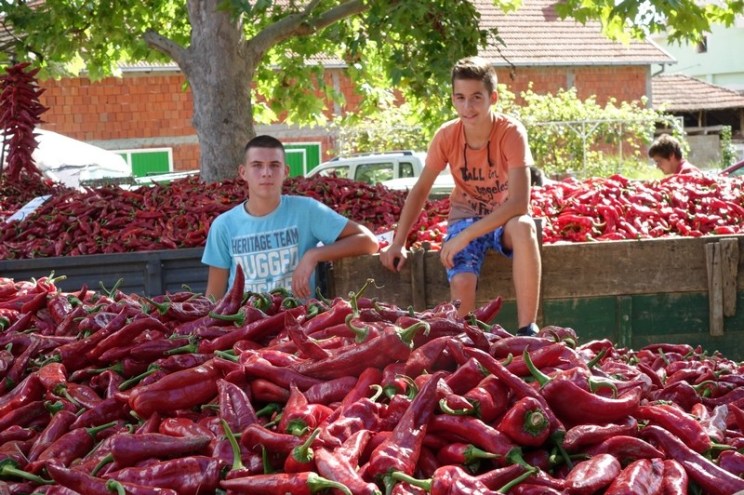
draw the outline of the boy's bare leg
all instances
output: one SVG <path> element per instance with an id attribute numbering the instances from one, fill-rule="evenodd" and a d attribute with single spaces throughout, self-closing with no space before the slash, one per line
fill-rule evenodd
<path id="1" fill-rule="evenodd" d="M 518 323 L 520 328 L 536 322 L 538 309 L 541 275 L 541 261 L 535 224 L 533 219 L 526 215 L 511 219 L 505 226 L 504 233 L 504 246 L 513 250 L 513 277 L 518 317 Z"/>
<path id="2" fill-rule="evenodd" d="M 451 301 L 459 300 L 460 304 L 458 311 L 458 316 L 463 317 L 475 309 L 476 293 L 477 282 L 478 278 L 475 273 L 457 273 L 450 281 Z"/>

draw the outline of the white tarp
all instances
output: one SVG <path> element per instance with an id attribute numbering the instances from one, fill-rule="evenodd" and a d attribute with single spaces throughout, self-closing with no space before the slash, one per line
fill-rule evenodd
<path id="1" fill-rule="evenodd" d="M 37 166 L 44 175 L 71 187 L 79 187 L 80 181 L 106 178 L 119 178 L 131 176 L 131 168 L 123 157 L 115 153 L 81 141 L 76 140 L 58 133 L 36 128 L 38 147 L 32 154 Z"/>

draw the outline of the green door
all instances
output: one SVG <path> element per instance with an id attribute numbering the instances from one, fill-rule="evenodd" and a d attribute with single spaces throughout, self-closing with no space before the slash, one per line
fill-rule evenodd
<path id="1" fill-rule="evenodd" d="M 164 149 L 123 150 L 116 152 L 120 155 L 131 165 L 132 173 L 133 177 L 143 177 L 171 172 L 171 148 Z"/>
<path id="2" fill-rule="evenodd" d="M 321 149 L 320 143 L 306 143 L 284 143 L 286 154 L 286 161 L 290 169 L 290 177 L 303 176 L 310 170 L 320 163 Z"/>

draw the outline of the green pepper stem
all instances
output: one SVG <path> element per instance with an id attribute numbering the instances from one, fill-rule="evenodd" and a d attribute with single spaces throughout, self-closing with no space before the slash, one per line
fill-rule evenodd
<path id="1" fill-rule="evenodd" d="M 530 356 L 528 351 L 526 349 L 523 353 L 523 359 L 529 370 L 531 374 L 537 381 L 541 387 L 543 387 L 550 382 L 551 378 L 536 367 Z"/>
<path id="2" fill-rule="evenodd" d="M 511 489 L 525 480 L 536 473 L 537 469 L 533 467 L 530 467 L 523 473 L 513 479 L 498 489 L 496 493 L 508 493 Z"/>
<path id="3" fill-rule="evenodd" d="M 216 350 L 215 349 L 214 354 L 218 357 L 237 363 L 239 362 L 239 358 L 235 353 L 231 351 L 226 351 Z"/>
<path id="4" fill-rule="evenodd" d="M 457 416 L 476 416 L 476 412 L 474 407 L 469 409 L 454 409 L 449 406 L 446 398 L 442 398 L 439 402 L 439 407 L 445 414 Z"/>
<path id="5" fill-rule="evenodd" d="M 291 454 L 293 458 L 297 461 L 301 463 L 308 463 L 312 460 L 314 456 L 312 448 L 311 449 L 312 444 L 319 435 L 321 430 L 316 428 L 308 437 L 303 443 L 293 448 Z"/>
<path id="6" fill-rule="evenodd" d="M 106 487 L 109 491 L 118 493 L 116 495 L 127 495 L 126 489 L 124 487 L 119 481 L 112 479 L 106 481 Z"/>
<path id="7" fill-rule="evenodd" d="M 148 304 L 156 308 L 160 315 L 165 315 L 171 307 L 172 302 L 167 302 L 159 303 L 148 297 L 144 297 Z"/>
<path id="8" fill-rule="evenodd" d="M 242 469 L 245 467 L 243 463 L 239 445 L 229 425 L 226 420 L 222 419 L 221 418 L 220 422 L 223 429 L 226 437 L 231 447 L 233 454 L 233 463 L 230 471 L 234 471 Z"/>
<path id="9" fill-rule="evenodd" d="M 0 462 L 0 479 L 3 479 L 7 477 L 12 477 L 21 478 L 39 484 L 54 484 L 54 481 L 45 479 L 39 476 L 29 473 L 18 468 L 18 465 L 10 459 Z"/>
<path id="10" fill-rule="evenodd" d="M 96 426 L 87 428 L 86 432 L 95 440 L 98 433 L 104 430 L 112 427 L 117 425 L 117 421 L 111 421 L 111 422 Z"/>
<path id="11" fill-rule="evenodd" d="M 423 329 L 423 334 L 428 335 L 430 331 L 430 326 L 428 322 L 424 321 L 420 321 L 398 332 L 398 336 L 403 342 L 409 346 L 413 346 L 413 340 L 419 331 Z"/>
<path id="12" fill-rule="evenodd" d="M 90 474 L 93 476 L 97 476 L 100 471 L 104 467 L 108 464 L 114 461 L 113 454 L 109 453 L 100 460 L 93 469 Z"/>
<path id="13" fill-rule="evenodd" d="M 195 342 L 190 342 L 190 343 L 168 350 L 163 353 L 166 355 L 172 355 L 179 354 L 196 353 L 198 350 L 198 344 Z"/>
<path id="14" fill-rule="evenodd" d="M 601 349 L 599 353 L 596 354 L 591 360 L 587 362 L 587 366 L 590 370 L 591 369 L 598 364 L 600 360 L 604 357 L 607 352 L 607 348 L 606 347 Z"/>
<path id="15" fill-rule="evenodd" d="M 138 383 L 143 379 L 157 372 L 160 368 L 157 366 L 151 366 L 144 372 L 140 374 L 126 380 L 121 383 L 118 388 L 121 391 L 126 390 L 130 388 Z"/>
<path id="16" fill-rule="evenodd" d="M 431 490 L 432 483 L 432 479 L 418 479 L 399 471 L 395 471 L 391 473 L 391 477 L 395 480 L 404 482 L 416 487 L 421 488 L 428 492 Z"/>
<path id="17" fill-rule="evenodd" d="M 367 338 L 369 334 L 369 328 L 361 326 L 357 326 L 352 323 L 353 319 L 357 316 L 357 312 L 352 312 L 346 316 L 345 321 L 346 325 L 355 335 L 355 342 L 360 343 L 364 342 Z"/>
<path id="18" fill-rule="evenodd" d="M 465 459 L 467 464 L 478 461 L 480 459 L 492 459 L 500 457 L 500 455 L 488 452 L 476 447 L 475 445 L 469 444 L 464 452 Z"/>
<path id="19" fill-rule="evenodd" d="M 551 435 L 551 439 L 554 443 L 563 460 L 568 467 L 572 469 L 574 465 L 570 455 L 567 452 L 563 446 L 565 436 L 566 432 L 560 429 L 556 429 Z"/>
<path id="20" fill-rule="evenodd" d="M 270 416 L 275 413 L 281 411 L 282 408 L 280 404 L 276 403 L 270 403 L 255 412 L 257 417 Z"/>
<path id="21" fill-rule="evenodd" d="M 389 398 L 396 394 L 394 393 L 391 395 L 387 393 L 386 387 L 382 387 L 382 386 L 378 384 L 374 384 L 369 386 L 374 392 L 370 400 L 375 402 L 384 394 Z"/>
<path id="22" fill-rule="evenodd" d="M 340 491 L 346 495 L 353 495 L 350 489 L 344 484 L 323 477 L 313 472 L 309 472 L 307 480 L 308 489 L 313 493 L 328 489 L 335 489 Z"/>
<path id="23" fill-rule="evenodd" d="M 246 317 L 246 313 L 241 308 L 237 313 L 228 315 L 215 313 L 211 310 L 208 314 L 209 317 L 218 320 L 230 322 L 234 322 L 236 326 L 240 326 L 244 325 Z"/>

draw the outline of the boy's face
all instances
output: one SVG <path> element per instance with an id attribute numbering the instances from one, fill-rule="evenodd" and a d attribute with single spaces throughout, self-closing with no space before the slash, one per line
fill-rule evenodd
<path id="1" fill-rule="evenodd" d="M 659 155 L 654 155 L 652 158 L 658 168 L 666 175 L 670 175 L 675 173 L 678 169 L 681 161 L 677 159 L 676 156 L 672 155 L 668 158 L 664 158 L 663 156 Z"/>
<path id="2" fill-rule="evenodd" d="M 484 82 L 480 80 L 470 79 L 455 79 L 453 83 L 453 90 L 452 101 L 458 115 L 465 126 L 471 126 L 490 125 L 490 107 L 497 102 L 498 96 L 495 90 L 489 93 Z"/>
<path id="3" fill-rule="evenodd" d="M 244 164 L 239 167 L 239 175 L 247 183 L 250 196 L 260 198 L 275 198 L 281 194 L 284 179 L 288 176 L 289 169 L 285 163 L 282 150 L 277 148 L 268 148 L 252 147 L 247 151 Z"/>

